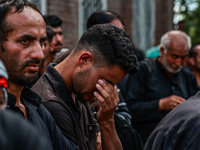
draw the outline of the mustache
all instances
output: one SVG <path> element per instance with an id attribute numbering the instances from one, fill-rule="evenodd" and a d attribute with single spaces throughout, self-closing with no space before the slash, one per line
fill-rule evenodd
<path id="1" fill-rule="evenodd" d="M 29 60 L 27 61 L 23 64 L 22 69 L 23 69 L 30 64 L 32 64 L 41 65 L 42 61 L 40 60 Z"/>
<path id="2" fill-rule="evenodd" d="M 59 42 L 58 42 L 54 45 L 57 46 L 62 46 L 63 44 Z"/>

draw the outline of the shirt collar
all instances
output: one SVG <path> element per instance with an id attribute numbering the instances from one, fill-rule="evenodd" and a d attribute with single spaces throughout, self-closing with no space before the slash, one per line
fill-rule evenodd
<path id="1" fill-rule="evenodd" d="M 22 89 L 21 97 L 25 99 L 30 102 L 36 106 L 39 106 L 42 102 L 40 97 L 30 89 L 28 87 L 24 87 L 23 91 Z M 13 107 L 15 106 L 16 102 L 16 98 L 13 94 L 9 93 L 8 94 L 8 105 L 12 106 Z"/>
<path id="2" fill-rule="evenodd" d="M 55 66 L 58 64 L 52 63 L 50 64 L 49 64 L 47 68 L 45 73 L 44 74 L 49 80 L 52 84 L 51 85 L 56 93 L 58 94 L 60 98 L 66 102 L 72 102 L 74 103 L 71 96 L 71 93 L 70 93 L 68 88 L 66 84 L 61 76 L 54 67 Z"/>

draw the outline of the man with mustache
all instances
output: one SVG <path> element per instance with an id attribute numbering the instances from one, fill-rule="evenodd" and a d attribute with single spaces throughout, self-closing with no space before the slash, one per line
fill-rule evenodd
<path id="1" fill-rule="evenodd" d="M 41 103 L 41 98 L 36 94 L 28 88 L 24 87 L 34 81 L 39 71 L 40 64 L 44 56 L 43 51 L 44 46 L 44 42 L 47 38 L 46 33 L 46 25 L 42 16 L 39 11 L 33 3 L 26 0 L 1 0 L 0 3 L 0 58 L 4 64 L 7 70 L 9 78 L 8 97 L 8 109 L 19 115 L 27 120 L 32 123 L 37 130 L 47 139 L 49 146 L 55 149 L 76 149 L 76 147 L 68 140 L 63 136 L 60 130 L 57 126 L 53 118 Z"/>
<path id="2" fill-rule="evenodd" d="M 63 61 L 58 64 L 51 64 L 48 66 L 46 71 L 32 88 L 36 93 L 42 97 L 43 103 L 53 116 L 64 135 L 76 144 L 80 150 L 92 150 L 101 149 L 101 145 L 97 145 L 97 139 L 96 134 L 101 133 L 102 149 L 107 150 L 117 149 L 118 150 L 123 149 L 115 128 L 114 117 L 115 109 L 119 103 L 119 99 L 116 84 L 128 73 L 135 73 L 137 69 L 137 61 L 134 46 L 130 38 L 123 29 L 122 29 L 110 24 L 103 24 L 93 26 L 83 33 L 75 48 L 71 52 Z M 93 101 L 99 101 L 99 109 L 97 113 L 97 120 L 99 124 L 100 133 L 97 124 L 88 102 L 92 102 Z"/>
<path id="3" fill-rule="evenodd" d="M 150 134 L 159 122 L 169 111 L 173 109 L 177 106 L 185 101 L 189 97 L 194 95 L 198 91 L 196 80 L 193 74 L 188 70 L 182 66 L 185 58 L 188 56 L 188 51 L 190 47 L 190 38 L 184 33 L 180 31 L 170 31 L 162 36 L 160 46 L 160 50 L 161 56 L 154 61 L 144 61 L 140 63 L 139 72 L 135 75 L 129 75 L 124 79 L 122 88 L 120 87 L 123 94 L 124 98 L 127 102 L 127 105 L 132 116 L 132 124 L 135 129 L 139 132 L 144 143 L 147 139 Z"/>
<path id="4" fill-rule="evenodd" d="M 42 150 L 46 149 L 51 150 L 52 148 L 46 139 L 35 128 L 35 127 L 25 120 L 16 114 L 4 109 L 7 107 L 8 99 L 7 88 L 9 87 L 8 82 L 8 75 L 5 67 L 1 60 L 0 61 L 0 123 L 0 133 L 1 131 L 0 138 L 0 145 L 1 149 L 12 150 L 20 149 L 37 150 Z"/>
<path id="5" fill-rule="evenodd" d="M 61 19 L 58 16 L 54 15 L 45 15 L 43 16 L 47 26 L 53 27 L 52 28 L 54 33 L 53 38 L 51 43 L 51 47 L 52 45 L 53 49 L 51 49 L 50 53 L 47 59 L 45 59 L 49 62 L 47 63 L 52 63 L 56 54 L 57 53 L 61 51 L 63 44 L 64 35 L 63 34 L 62 23 L 63 23 Z"/>

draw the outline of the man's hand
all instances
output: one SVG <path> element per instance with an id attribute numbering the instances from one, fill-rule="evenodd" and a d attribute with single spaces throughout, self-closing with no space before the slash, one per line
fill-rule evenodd
<path id="1" fill-rule="evenodd" d="M 159 104 L 159 111 L 164 110 L 172 110 L 173 109 L 180 104 L 185 101 L 185 99 L 179 96 L 173 95 L 170 96 L 162 99 L 160 99 Z"/>
<path id="2" fill-rule="evenodd" d="M 104 80 L 102 80 L 100 79 L 96 85 L 96 87 L 98 91 L 94 92 L 94 96 L 98 99 L 100 108 L 99 109 L 97 113 L 97 119 L 100 127 L 102 144 L 102 149 L 105 150 L 122 150 L 123 148 L 118 136 L 115 128 L 114 117 L 114 113 L 117 106 L 120 100 L 119 99 L 118 93 L 117 90 L 117 86 L 110 83 Z"/>
<path id="3" fill-rule="evenodd" d="M 115 85 L 113 85 L 108 82 L 104 80 L 100 79 L 96 85 L 96 87 L 98 90 L 98 92 L 94 92 L 94 96 L 98 99 L 100 107 L 98 112 L 97 115 L 97 119 L 99 123 L 101 122 L 108 121 L 113 119 L 114 112 L 120 100 L 119 99 L 119 98 L 117 90 L 117 86 Z"/>

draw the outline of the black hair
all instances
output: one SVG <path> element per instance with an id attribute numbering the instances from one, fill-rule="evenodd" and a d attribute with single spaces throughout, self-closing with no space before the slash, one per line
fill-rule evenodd
<path id="1" fill-rule="evenodd" d="M 116 13 L 112 11 L 95 11 L 97 12 L 93 12 L 90 16 L 87 21 L 87 29 L 94 25 L 99 24 L 103 24 L 110 23 L 112 20 L 117 19 L 124 25 L 125 25 L 123 19 Z"/>
<path id="2" fill-rule="evenodd" d="M 138 61 L 142 61 L 145 60 L 145 55 L 144 51 L 140 50 L 142 49 L 136 48 L 135 52 L 136 50 L 136 54 Z"/>
<path id="3" fill-rule="evenodd" d="M 111 67 L 116 64 L 120 66 L 122 69 L 128 73 L 134 73 L 137 71 L 138 67 L 138 63 L 137 58 L 135 53 L 135 49 L 133 43 L 131 39 L 124 30 L 111 24 L 99 24 L 91 27 L 86 31 L 83 34 L 77 44 L 75 48 L 73 54 L 77 51 L 83 50 L 85 49 L 91 51 L 93 54 L 94 61 L 94 65 L 101 67 L 107 65 L 105 66 Z"/>
<path id="4" fill-rule="evenodd" d="M 197 42 L 197 43 L 193 45 L 189 51 L 189 57 L 192 58 L 190 57 L 196 58 L 197 52 L 196 54 L 195 47 L 198 45 L 200 45 L 200 42 Z"/>
<path id="5" fill-rule="evenodd" d="M 54 15 L 44 15 L 43 17 L 46 23 L 46 25 L 48 25 L 54 27 L 61 27 L 63 22 L 58 16 Z"/>
<path id="6" fill-rule="evenodd" d="M 5 20 L 6 20 L 6 16 L 10 10 L 14 7 L 15 8 L 15 12 L 13 13 L 15 13 L 23 11 L 24 7 L 30 7 L 37 11 L 41 14 L 36 4 L 27 0 L 1 0 L 0 3 L 0 42 L 2 42 L 6 40 L 7 38 L 7 36 L 10 31 L 12 31 L 12 27 L 7 24 Z"/>
<path id="7" fill-rule="evenodd" d="M 47 41 L 48 39 L 49 43 L 51 43 L 54 35 L 54 32 L 52 28 L 53 27 L 47 26 L 46 27 Z"/>

